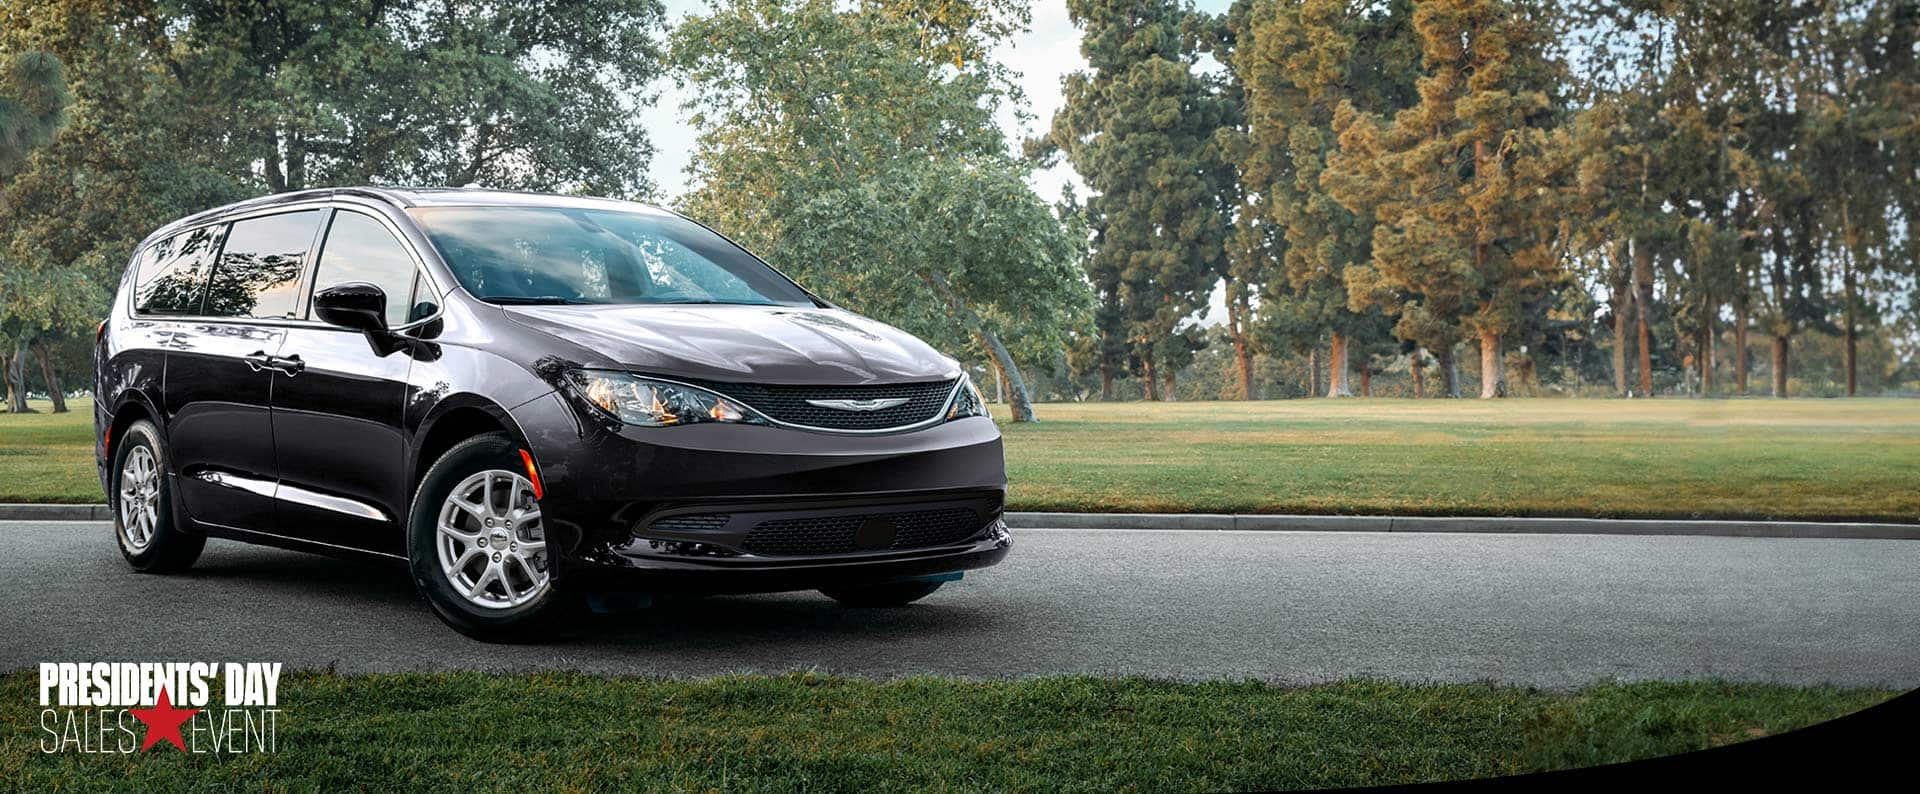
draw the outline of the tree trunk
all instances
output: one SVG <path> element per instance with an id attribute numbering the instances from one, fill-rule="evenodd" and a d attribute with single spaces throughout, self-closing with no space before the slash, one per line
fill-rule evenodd
<path id="1" fill-rule="evenodd" d="M 1008 379 L 1009 403 L 1014 422 L 1036 422 L 1029 393 L 1023 377 L 1016 363 L 1000 339 L 960 297 L 951 287 L 942 273 L 922 273 L 922 278 L 948 303 L 949 309 L 972 329 L 989 352 L 991 357 Z"/>
<path id="2" fill-rule="evenodd" d="M 1447 398 L 1460 398 L 1458 367 L 1453 344 L 1449 344 L 1437 351 L 1437 361 L 1442 379 L 1442 391 Z"/>
<path id="3" fill-rule="evenodd" d="M 1498 332 L 1480 331 L 1479 342 L 1481 362 L 1481 399 L 1501 398 L 1507 395 L 1504 373 L 1504 358 Z"/>
<path id="4" fill-rule="evenodd" d="M 1373 372 L 1370 365 L 1364 365 L 1359 369 L 1361 386 L 1361 397 L 1371 398 L 1371 388 Z"/>
<path id="5" fill-rule="evenodd" d="M 1711 397 L 1714 390 L 1715 349 L 1715 315 L 1719 307 L 1708 292 L 1702 299 L 1702 313 L 1697 354 L 1698 360 L 1700 387 L 1700 396 Z"/>
<path id="6" fill-rule="evenodd" d="M 7 389 L 9 411 L 19 414 L 32 412 L 27 403 L 25 369 L 27 350 L 24 341 L 16 344 L 16 351 L 5 363 L 4 371 Z"/>
<path id="7" fill-rule="evenodd" d="M 1331 398 L 1353 396 L 1348 382 L 1349 366 L 1348 339 L 1338 332 L 1331 334 L 1331 344 L 1329 362 L 1329 371 L 1327 396 Z"/>
<path id="8" fill-rule="evenodd" d="M 1843 354 L 1846 384 L 1846 394 L 1850 397 L 1857 395 L 1857 330 L 1855 314 L 1856 286 L 1856 279 L 1850 265 L 1843 275 L 1844 288 L 1843 327 L 1844 348 Z"/>
<path id="9" fill-rule="evenodd" d="M 1854 258 L 1858 237 L 1851 223 L 1847 198 L 1842 196 L 1840 200 L 1843 235 L 1842 265 L 1843 269 L 1843 327 L 1844 346 L 1843 353 L 1847 395 L 1851 397 L 1857 394 L 1857 346 L 1856 299 L 1857 281 Z"/>
<path id="10" fill-rule="evenodd" d="M 1774 397 L 1783 398 L 1788 396 L 1789 337 L 1778 335 L 1774 335 L 1771 340 L 1772 354 L 1772 393 Z"/>
<path id="11" fill-rule="evenodd" d="M 1714 381 L 1715 377 L 1714 354 L 1715 344 L 1712 320 L 1710 316 L 1705 320 L 1707 326 L 1702 330 L 1700 342 L 1700 396 L 1709 397 L 1713 396 L 1715 385 Z"/>
<path id="12" fill-rule="evenodd" d="M 1624 397 L 1631 396 L 1628 380 L 1628 348 L 1630 343 L 1628 329 L 1629 322 L 1627 314 L 1632 304 L 1630 299 L 1618 301 L 1613 319 L 1614 341 L 1612 355 L 1614 382 L 1616 396 Z"/>
<path id="13" fill-rule="evenodd" d="M 53 413 L 65 413 L 69 410 L 65 402 L 64 392 L 57 375 L 54 365 L 51 347 L 48 343 L 44 342 L 36 346 L 41 366 L 41 374 L 49 392 Z"/>
<path id="14" fill-rule="evenodd" d="M 1736 323 L 1734 331 L 1736 353 L 1734 361 L 1734 370 L 1737 394 L 1744 395 L 1748 392 L 1748 328 L 1749 320 L 1747 299 L 1743 297 L 1735 303 Z"/>
<path id="15" fill-rule="evenodd" d="M 1632 279 L 1637 332 L 1639 389 L 1643 396 L 1652 396 L 1651 344 L 1650 335 L 1650 306 L 1653 296 L 1653 279 L 1651 259 L 1643 240 L 1634 240 L 1633 245 Z"/>
<path id="16" fill-rule="evenodd" d="M 1610 294 L 1609 301 L 1612 312 L 1613 345 L 1611 358 L 1614 380 L 1614 392 L 1616 397 L 1631 397 L 1628 368 L 1629 334 L 1630 315 L 1633 305 L 1631 286 L 1630 243 L 1620 242 L 1615 244 L 1610 257 L 1612 264 L 1609 271 L 1607 285 Z"/>
<path id="17" fill-rule="evenodd" d="M 989 352 L 997 369 L 1006 382 L 1006 400 L 1014 422 L 1037 422 L 1024 378 L 1009 352 L 995 333 L 983 328 L 978 332 L 982 341 Z"/>
<path id="18" fill-rule="evenodd" d="M 1165 386 L 1162 393 L 1162 397 L 1164 401 L 1177 401 L 1176 380 L 1177 370 L 1168 366 L 1165 379 Z"/>
<path id="19" fill-rule="evenodd" d="M 1410 367 L 1413 385 L 1413 395 L 1415 399 L 1423 399 L 1425 395 L 1424 360 L 1424 353 L 1421 347 L 1416 346 L 1411 355 Z"/>
<path id="20" fill-rule="evenodd" d="M 1100 399 L 1104 402 L 1109 402 L 1113 400 L 1113 375 L 1111 363 L 1104 355 L 1100 366 L 1101 378 L 1101 386 Z"/>
<path id="21" fill-rule="evenodd" d="M 1149 402 L 1158 400 L 1157 391 L 1157 381 L 1156 370 L 1152 358 L 1148 355 L 1143 361 L 1144 387 L 1144 399 Z"/>
<path id="22" fill-rule="evenodd" d="M 1241 400 L 1255 400 L 1252 369 L 1252 355 L 1245 331 L 1245 318 L 1246 308 L 1241 300 L 1228 302 L 1228 318 L 1229 330 L 1233 343 L 1242 387 Z"/>
<path id="23" fill-rule="evenodd" d="M 1319 350 L 1316 344 L 1310 351 L 1308 360 L 1309 380 L 1307 396 L 1312 398 L 1320 393 L 1319 365 Z"/>

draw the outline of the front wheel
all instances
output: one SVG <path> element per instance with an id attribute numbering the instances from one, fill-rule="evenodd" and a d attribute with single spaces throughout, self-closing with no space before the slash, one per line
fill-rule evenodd
<path id="1" fill-rule="evenodd" d="M 880 608 L 904 606 L 928 596 L 940 588 L 944 582 L 908 581 L 856 587 L 834 588 L 822 588 L 822 593 L 845 606 L 860 608 Z"/>
<path id="2" fill-rule="evenodd" d="M 569 611 L 570 601 L 552 588 L 553 559 L 538 501 L 517 446 L 505 434 L 493 433 L 466 440 L 445 453 L 429 470 L 416 494 L 409 524 L 409 561 L 417 587 L 443 621 L 465 635 L 488 641 L 530 640 L 552 632 Z"/>

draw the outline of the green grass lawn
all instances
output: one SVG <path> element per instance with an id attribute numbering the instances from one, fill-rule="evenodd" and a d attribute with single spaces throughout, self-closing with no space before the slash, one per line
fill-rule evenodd
<path id="1" fill-rule="evenodd" d="M 1012 502 L 1016 509 L 1078 511 L 1455 514 L 1920 520 L 1920 400 L 1878 399 L 1838 400 L 1313 400 L 1246 402 L 1041 405 L 1041 423 L 1006 427 Z"/>
<path id="2" fill-rule="evenodd" d="M 104 501 L 95 466 L 91 399 L 68 400 L 69 413 L 51 415 L 49 402 L 30 401 L 29 407 L 41 413 L 19 415 L 0 413 L 0 502 L 96 503 Z"/>
<path id="3" fill-rule="evenodd" d="M 883 682 L 803 675 L 682 681 L 547 674 L 516 676 L 429 674 L 350 676 L 290 674 L 280 687 L 279 753 L 187 756 L 167 746 L 129 755 L 42 754 L 36 676 L 23 671 L 0 677 L 0 779 L 21 790 L 289 789 L 617 790 L 1064 790 L 1211 791 L 1392 784 L 1578 767 L 1678 753 L 1778 733 L 1854 712 L 1890 697 L 1890 692 L 1709 683 L 1604 685 L 1569 694 L 1475 685 L 1408 685 L 1358 681 L 1294 689 L 1255 683 L 1176 683 L 1131 679 L 1055 678 L 1014 681 L 960 681 L 920 678 Z"/>
<path id="4" fill-rule="evenodd" d="M 1042 405 L 1040 424 L 1005 426 L 1014 510 L 1187 512 L 1459 514 L 1920 520 L 1920 400 L 1878 399 L 1836 400 L 1340 400 Z M 0 501 L 100 502 L 93 468 L 89 403 L 76 400 L 72 414 L 0 415 Z"/>

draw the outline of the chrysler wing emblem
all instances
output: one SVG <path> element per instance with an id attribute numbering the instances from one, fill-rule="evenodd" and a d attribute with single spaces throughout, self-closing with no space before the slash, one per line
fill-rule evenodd
<path id="1" fill-rule="evenodd" d="M 805 401 L 809 404 L 820 407 L 849 411 L 871 412 L 893 407 L 909 402 L 909 398 L 897 397 L 895 398 L 856 399 L 810 399 Z"/>

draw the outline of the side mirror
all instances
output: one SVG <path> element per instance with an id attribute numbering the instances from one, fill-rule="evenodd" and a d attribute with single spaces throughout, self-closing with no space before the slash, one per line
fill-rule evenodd
<path id="1" fill-rule="evenodd" d="M 330 324 L 370 334 L 384 334 L 389 330 L 385 319 L 387 298 L 378 286 L 363 282 L 350 282 L 325 289 L 314 296 L 314 311 L 319 319 Z"/>

